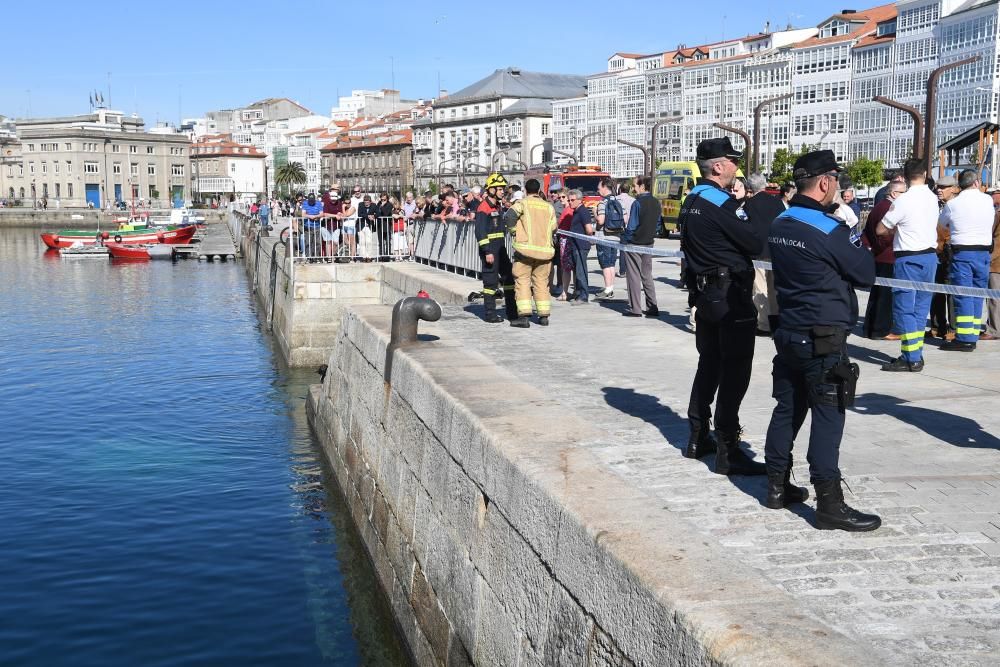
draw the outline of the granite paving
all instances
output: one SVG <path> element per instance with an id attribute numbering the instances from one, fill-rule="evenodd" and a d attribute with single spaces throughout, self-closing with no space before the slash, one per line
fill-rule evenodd
<path id="1" fill-rule="evenodd" d="M 657 320 L 621 317 L 627 300 L 624 279 L 618 279 L 613 301 L 577 306 L 555 302 L 551 327 L 522 330 L 481 321 L 481 304 L 446 307 L 439 323 L 421 323 L 421 332 L 465 341 L 526 381 L 563 400 L 567 410 L 583 415 L 608 433 L 607 442 L 592 448 L 606 466 L 648 493 L 660 506 L 689 520 L 694 528 L 718 545 L 718 558 L 742 561 L 800 601 L 804 610 L 841 632 L 864 639 L 894 655 L 901 665 L 1000 665 L 1000 342 L 983 342 L 973 354 L 941 352 L 936 339 L 928 339 L 924 373 L 903 375 L 880 372 L 880 364 L 898 355 L 898 343 L 851 337 L 851 353 L 862 369 L 856 408 L 850 411 L 840 454 L 849 505 L 882 515 L 883 527 L 867 534 L 814 529 L 814 499 L 780 512 L 764 508 L 765 479 L 721 476 L 712 472 L 713 456 L 697 462 L 680 456 L 688 434 L 685 413 L 697 358 L 693 334 L 688 331 L 687 294 L 678 285 L 679 263 L 672 258 L 653 261 L 661 316 Z M 774 351 L 770 338 L 757 337 L 751 385 L 741 412 L 745 440 L 762 460 L 764 437 L 773 406 L 770 371 Z M 800 484 L 808 485 L 808 420 L 796 442 L 794 475 Z M 595 290 L 601 279 L 592 261 L 590 280 Z M 656 245 L 675 250 L 677 242 L 660 240 Z"/>

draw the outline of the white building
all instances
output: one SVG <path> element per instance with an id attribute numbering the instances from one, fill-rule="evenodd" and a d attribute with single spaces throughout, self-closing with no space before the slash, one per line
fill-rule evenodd
<path id="1" fill-rule="evenodd" d="M 257 148 L 226 141 L 209 141 L 193 144 L 191 152 L 192 190 L 195 201 L 206 202 L 210 200 L 225 201 L 231 195 L 242 201 L 251 201 L 266 192 L 265 165 L 265 155 Z"/>
<path id="2" fill-rule="evenodd" d="M 330 117 L 334 120 L 354 120 L 360 117 L 377 117 L 396 112 L 423 103 L 418 100 L 406 100 L 400 98 L 400 92 L 396 90 L 384 89 L 380 90 L 353 90 L 350 96 L 339 98 L 337 106 L 331 108 Z"/>
<path id="3" fill-rule="evenodd" d="M 520 173 L 531 162 L 540 161 L 545 141 L 552 138 L 552 104 L 554 100 L 577 97 L 585 90 L 586 78 L 581 76 L 523 71 L 517 68 L 510 67 L 499 70 L 450 96 L 434 101 L 430 120 L 414 122 L 415 177 L 420 187 L 432 180 L 462 183 L 481 183 L 494 166 L 507 173 Z"/>

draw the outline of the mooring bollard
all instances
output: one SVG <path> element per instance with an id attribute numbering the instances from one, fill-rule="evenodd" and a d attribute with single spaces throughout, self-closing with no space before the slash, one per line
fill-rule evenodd
<path id="1" fill-rule="evenodd" d="M 433 322 L 439 320 L 442 313 L 440 305 L 422 290 L 417 297 L 407 297 L 397 302 L 393 309 L 390 340 L 386 352 L 384 375 L 385 382 L 390 383 L 393 354 L 397 348 L 417 341 L 418 320 Z"/>

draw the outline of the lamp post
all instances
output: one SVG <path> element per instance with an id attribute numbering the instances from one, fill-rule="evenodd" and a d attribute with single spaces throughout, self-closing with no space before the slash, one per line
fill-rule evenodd
<path id="1" fill-rule="evenodd" d="M 726 132 L 731 132 L 737 134 L 743 138 L 745 142 L 745 151 L 750 151 L 752 148 L 752 141 L 750 135 L 746 132 L 742 130 L 722 123 L 717 122 L 712 125 Z M 746 164 L 749 165 L 749 160 Z"/>
<path id="2" fill-rule="evenodd" d="M 761 131 L 760 121 L 763 109 L 775 102 L 791 98 L 794 94 L 790 92 L 786 94 L 764 100 L 755 107 L 754 114 L 754 128 L 751 170 L 755 174 L 759 169 L 760 155 Z M 769 136 L 769 143 L 773 143 L 773 138 Z"/>
<path id="3" fill-rule="evenodd" d="M 907 105 L 883 96 L 875 96 L 872 101 L 878 102 L 885 105 L 902 111 L 910 116 L 913 122 L 912 154 L 914 158 L 921 158 L 923 154 L 922 139 L 923 141 L 923 120 L 919 110 L 913 106 Z"/>
<path id="4" fill-rule="evenodd" d="M 544 141 L 539 143 L 535 144 L 529 149 L 528 160 L 529 163 L 533 163 L 533 153 L 536 148 L 540 147 L 544 147 L 545 144 Z M 543 152 L 543 158 L 544 156 L 544 150 Z"/>
<path id="5" fill-rule="evenodd" d="M 658 132 L 661 127 L 668 124 L 678 123 L 683 120 L 683 116 L 679 116 L 673 118 L 661 120 L 654 123 L 651 129 L 650 150 L 649 154 L 650 158 L 650 179 L 655 172 L 657 166 L 656 164 L 657 156 Z"/>
<path id="6" fill-rule="evenodd" d="M 578 154 L 581 160 L 584 159 L 584 148 L 586 139 L 590 138 L 590 137 L 599 135 L 604 134 L 604 130 L 598 130 L 596 131 L 590 132 L 583 135 L 579 140 L 579 149 Z"/>
<path id="7" fill-rule="evenodd" d="M 942 65 L 932 71 L 929 76 L 926 87 L 926 95 L 925 110 L 926 120 L 924 128 L 924 165 L 926 173 L 930 176 L 931 162 L 931 154 L 934 147 L 934 132 L 936 120 L 936 91 L 938 80 L 943 72 L 980 60 L 980 56 L 977 55 Z"/>
<path id="8" fill-rule="evenodd" d="M 460 159 L 460 156 L 456 156 L 439 162 L 437 171 L 438 189 L 440 193 L 442 182 L 441 184 L 443 171 L 442 167 L 449 162 L 453 162 Z"/>
<path id="9" fill-rule="evenodd" d="M 649 149 L 638 144 L 622 139 L 618 139 L 617 142 L 624 145 L 637 149 L 642 152 L 644 157 L 643 172 L 652 177 L 652 172 L 653 170 L 651 166 Z"/>

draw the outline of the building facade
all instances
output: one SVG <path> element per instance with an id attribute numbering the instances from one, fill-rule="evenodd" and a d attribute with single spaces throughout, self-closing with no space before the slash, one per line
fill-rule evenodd
<path id="1" fill-rule="evenodd" d="M 94 113 L 68 117 L 20 119 L 16 121 L 18 143 L 4 147 L 4 159 L 0 169 L 0 194 L 28 206 L 44 199 L 50 205 L 65 207 L 105 207 L 116 202 L 142 200 L 157 206 L 183 205 L 190 197 L 190 144 L 187 136 L 180 134 L 153 134 L 145 132 L 142 119 L 124 115 L 121 111 L 99 108 Z"/>
<path id="2" fill-rule="evenodd" d="M 412 107 L 422 103 L 418 100 L 406 100 L 400 98 L 400 92 L 396 90 L 384 89 L 380 90 L 353 90 L 350 96 L 338 98 L 338 106 L 331 108 L 330 117 L 334 121 L 353 120 L 362 117 L 378 117 Z"/>
<path id="3" fill-rule="evenodd" d="M 323 170 L 330 173 L 331 183 L 345 189 L 359 184 L 365 192 L 387 192 L 396 197 L 415 185 L 412 148 L 413 134 L 411 130 L 373 135 L 362 138 L 345 137 L 322 148 Z"/>
<path id="4" fill-rule="evenodd" d="M 191 148 L 191 190 L 195 202 L 226 201 L 231 197 L 241 201 L 252 201 L 266 193 L 267 180 L 265 174 L 265 155 L 258 148 L 225 141 L 195 143 Z"/>
<path id="5" fill-rule="evenodd" d="M 461 185 L 482 183 L 489 172 L 496 169 L 509 174 L 522 173 L 531 162 L 541 160 L 545 142 L 553 137 L 552 104 L 554 100 L 581 96 L 587 80 L 580 76 L 531 72 L 509 67 L 499 70 L 450 96 L 434 101 L 430 119 L 413 123 L 413 141 L 415 176 L 419 187 L 424 188 L 432 181 Z"/>

